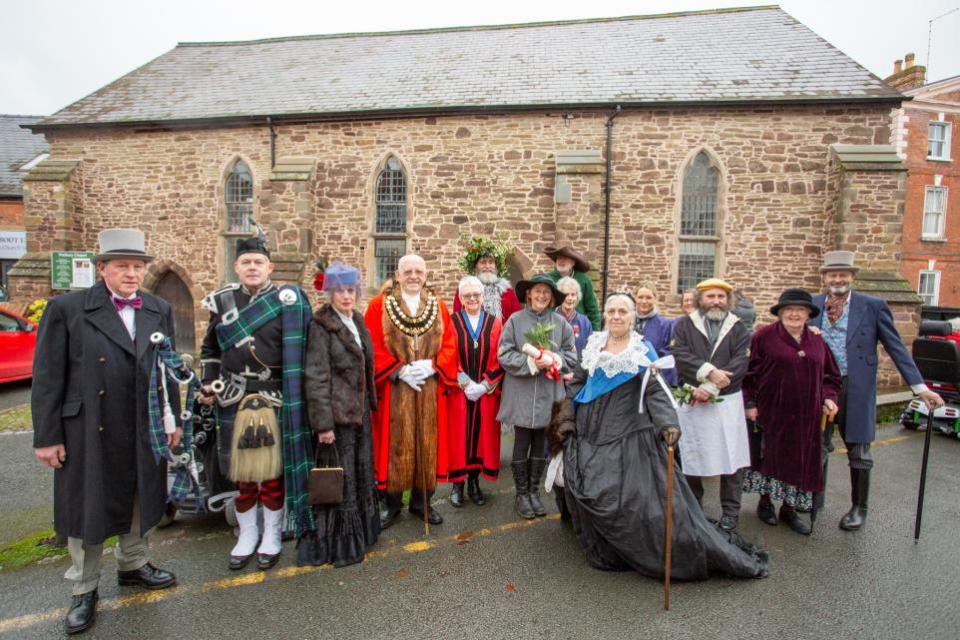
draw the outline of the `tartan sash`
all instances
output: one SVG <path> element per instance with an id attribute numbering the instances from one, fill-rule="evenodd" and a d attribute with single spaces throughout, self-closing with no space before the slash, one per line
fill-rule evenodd
<path id="1" fill-rule="evenodd" d="M 226 351 L 234 347 L 268 322 L 280 315 L 282 331 L 282 404 L 279 418 L 282 434 L 286 520 L 284 530 L 294 530 L 299 538 L 305 533 L 315 531 L 316 526 L 311 509 L 307 502 L 307 482 L 313 462 L 313 452 L 311 432 L 305 418 L 302 384 L 306 351 L 306 333 L 312 318 L 311 306 L 298 286 L 285 285 L 258 298 L 239 311 L 236 319 L 231 323 L 218 325 L 216 329 L 217 339 L 222 351 Z"/>

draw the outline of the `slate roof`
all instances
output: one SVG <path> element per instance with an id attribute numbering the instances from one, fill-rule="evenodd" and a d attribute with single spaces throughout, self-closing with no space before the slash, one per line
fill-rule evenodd
<path id="1" fill-rule="evenodd" d="M 20 124 L 33 124 L 41 120 L 41 116 L 0 115 L 0 197 L 22 197 L 22 184 L 24 173 L 17 172 L 19 168 L 42 153 L 48 152 L 49 148 L 43 136 L 39 134 L 33 134 L 30 130 L 21 128 Z"/>
<path id="2" fill-rule="evenodd" d="M 561 22 L 379 33 L 308 36 L 243 42 L 185 43 L 43 121 L 43 125 L 123 124 L 303 116 L 322 117 L 552 107 L 730 102 L 897 101 L 902 95 L 776 6 Z"/>

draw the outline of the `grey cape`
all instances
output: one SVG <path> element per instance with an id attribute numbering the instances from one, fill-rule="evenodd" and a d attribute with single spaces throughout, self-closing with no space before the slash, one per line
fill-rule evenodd
<path id="1" fill-rule="evenodd" d="M 551 350 L 560 355 L 564 362 L 562 373 L 569 373 L 578 364 L 573 329 L 562 316 L 550 308 L 536 314 L 528 305 L 511 316 L 503 328 L 498 353 L 498 359 L 505 372 L 502 384 L 501 403 L 497 418 L 502 424 L 527 428 L 542 429 L 549 425 L 553 403 L 564 397 L 564 383 L 548 379 L 541 370 L 535 375 L 531 375 L 527 365 L 527 356 L 520 351 L 526 340 L 523 335 L 532 330 L 538 323 L 554 325 L 551 337 L 556 346 Z"/>

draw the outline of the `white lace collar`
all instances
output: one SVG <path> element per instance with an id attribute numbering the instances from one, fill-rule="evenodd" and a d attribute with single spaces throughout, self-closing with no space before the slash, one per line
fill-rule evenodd
<path id="1" fill-rule="evenodd" d="M 644 365 L 648 364 L 647 355 L 649 351 L 642 336 L 631 330 L 630 341 L 627 348 L 622 352 L 616 355 L 603 351 L 609 335 L 609 331 L 601 331 L 591 334 L 583 350 L 581 358 L 581 365 L 591 376 L 600 367 L 608 377 L 613 377 L 621 373 L 637 374 Z"/>

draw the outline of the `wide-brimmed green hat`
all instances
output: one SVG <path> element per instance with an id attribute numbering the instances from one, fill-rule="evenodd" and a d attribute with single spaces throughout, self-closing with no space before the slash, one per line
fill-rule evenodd
<path id="1" fill-rule="evenodd" d="M 517 283 L 515 287 L 515 291 L 519 300 L 525 305 L 527 293 L 531 288 L 538 284 L 544 284 L 550 287 L 554 301 L 553 307 L 561 305 L 566 296 L 557 287 L 555 282 L 546 274 L 537 274 L 526 280 L 522 280 Z"/>

